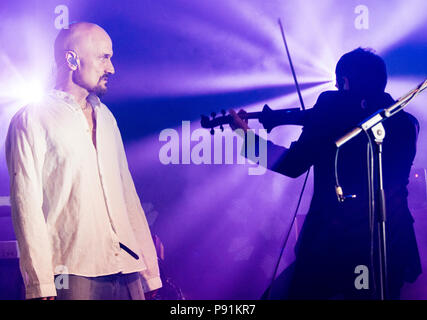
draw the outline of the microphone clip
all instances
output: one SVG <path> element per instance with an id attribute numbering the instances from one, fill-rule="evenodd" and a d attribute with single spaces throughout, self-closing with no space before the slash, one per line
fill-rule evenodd
<path id="1" fill-rule="evenodd" d="M 358 196 L 354 194 L 352 195 L 344 195 L 343 191 L 341 186 L 337 185 L 336 184 L 335 189 L 338 201 L 342 203 L 343 202 L 347 199 L 353 199 L 357 197 Z"/>

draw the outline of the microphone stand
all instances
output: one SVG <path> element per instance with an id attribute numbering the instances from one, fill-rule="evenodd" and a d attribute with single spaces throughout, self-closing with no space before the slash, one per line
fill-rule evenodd
<path id="1" fill-rule="evenodd" d="M 422 91 L 427 88 L 427 79 L 425 81 L 398 100 L 395 104 L 385 109 L 380 110 L 361 122 L 358 126 L 336 141 L 335 143 L 338 148 L 355 137 L 361 132 L 370 130 L 370 133 L 374 136 L 376 144 L 376 169 L 377 193 L 377 203 L 375 210 L 378 223 L 378 233 L 379 241 L 378 245 L 380 284 L 380 300 L 387 299 L 387 262 L 386 219 L 385 193 L 383 183 L 382 158 L 382 146 L 385 135 L 385 131 L 382 122 L 391 117 L 401 110 Z M 373 181 L 370 182 L 374 185 Z"/>

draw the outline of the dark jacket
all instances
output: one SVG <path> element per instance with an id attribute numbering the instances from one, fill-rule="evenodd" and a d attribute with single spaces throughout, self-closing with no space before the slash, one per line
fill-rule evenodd
<path id="1" fill-rule="evenodd" d="M 340 148 L 338 162 L 338 177 L 345 194 L 356 195 L 356 198 L 338 202 L 335 187 L 336 183 L 334 174 L 336 149 L 334 142 L 378 109 L 387 107 L 394 103 L 390 95 L 385 93 L 363 98 L 359 95 L 348 91 L 329 91 L 321 94 L 309 115 L 299 140 L 294 142 L 278 161 L 271 165 L 270 169 L 290 177 L 298 177 L 313 166 L 314 170 L 314 192 L 309 211 L 296 247 L 295 286 L 302 290 L 301 286 L 309 287 L 319 276 L 323 278 L 317 285 L 321 287 L 326 285 L 332 295 L 342 291 L 344 287 L 350 290 L 354 289 L 355 269 L 356 265 L 366 265 L 374 272 L 372 252 L 376 255 L 377 235 L 373 236 L 375 249 L 371 252 L 371 223 L 368 206 L 367 137 L 363 132 Z M 407 112 L 402 111 L 383 122 L 386 134 L 383 145 L 383 161 L 384 187 L 386 196 L 389 279 L 392 287 L 400 288 L 403 281 L 414 281 L 421 272 L 420 260 L 413 230 L 413 219 L 407 205 L 407 185 L 411 167 L 416 151 L 416 141 L 419 128 L 417 120 Z M 269 150 L 274 146 L 269 143 Z"/>

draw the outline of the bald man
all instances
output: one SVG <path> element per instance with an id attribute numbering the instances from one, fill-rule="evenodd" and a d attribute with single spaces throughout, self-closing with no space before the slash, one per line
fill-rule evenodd
<path id="1" fill-rule="evenodd" d="M 112 42 L 105 30 L 95 24 L 77 23 L 60 31 L 55 42 L 55 58 L 57 66 L 57 76 L 56 87 L 42 102 L 24 107 L 11 120 L 6 142 L 6 155 L 10 180 L 12 215 L 14 227 L 20 250 L 20 266 L 26 289 L 26 299 L 33 299 L 144 299 L 144 293 L 161 288 L 161 283 L 156 253 L 146 218 L 129 171 L 121 136 L 114 117 L 107 107 L 98 98 L 107 91 L 108 77 L 115 72 L 111 59 L 113 55 Z"/>

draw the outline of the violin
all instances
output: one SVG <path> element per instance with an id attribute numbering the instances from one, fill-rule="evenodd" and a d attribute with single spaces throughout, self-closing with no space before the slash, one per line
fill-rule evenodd
<path id="1" fill-rule="evenodd" d="M 312 112 L 311 109 L 306 110 L 302 110 L 299 108 L 293 108 L 274 110 L 270 108 L 266 103 L 261 112 L 250 112 L 239 116 L 244 120 L 249 119 L 258 119 L 269 134 L 275 127 L 283 125 L 297 125 L 304 126 L 306 122 L 308 115 Z M 205 115 L 201 115 L 201 124 L 202 128 L 211 129 L 210 132 L 213 136 L 215 127 L 220 126 L 221 131 L 225 131 L 223 125 L 232 123 L 234 121 L 232 116 L 230 114 L 226 114 L 225 110 L 221 110 L 222 116 L 217 117 L 215 112 L 211 112 L 211 118 Z"/>

